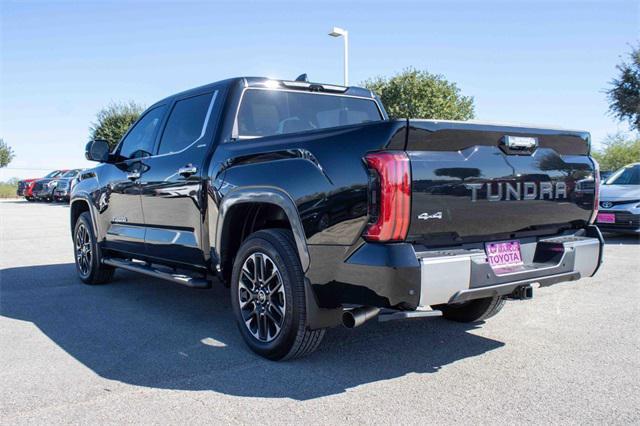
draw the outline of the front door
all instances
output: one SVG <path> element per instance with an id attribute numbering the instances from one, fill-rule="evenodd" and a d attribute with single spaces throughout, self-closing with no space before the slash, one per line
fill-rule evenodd
<path id="1" fill-rule="evenodd" d="M 212 141 L 219 100 L 218 91 L 211 89 L 208 91 L 176 98 L 156 148 L 155 155 L 143 159 L 144 171 L 140 180 L 142 206 L 145 218 L 145 237 L 147 256 L 178 263 L 202 266 L 206 260 L 203 254 L 207 250 L 202 241 L 202 226 L 205 216 L 204 195 L 202 191 L 206 177 L 205 160 Z"/>
<path id="2" fill-rule="evenodd" d="M 140 196 L 140 178 L 144 172 L 145 166 L 141 160 L 151 153 L 167 107 L 162 105 L 148 110 L 132 127 L 123 139 L 116 150 L 116 155 L 119 160 L 116 164 L 104 164 L 105 169 L 101 174 L 100 179 L 103 184 L 98 200 L 98 208 L 100 219 L 106 230 L 104 246 L 109 249 L 136 254 L 144 254 L 145 250 L 144 243 L 145 231 L 143 214 Z"/>

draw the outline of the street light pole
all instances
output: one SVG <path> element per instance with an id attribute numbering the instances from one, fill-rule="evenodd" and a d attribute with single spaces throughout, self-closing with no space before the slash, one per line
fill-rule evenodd
<path id="1" fill-rule="evenodd" d="M 329 34 L 329 35 L 333 37 L 343 37 L 344 45 L 344 86 L 348 86 L 348 31 L 344 29 L 335 26 Z"/>

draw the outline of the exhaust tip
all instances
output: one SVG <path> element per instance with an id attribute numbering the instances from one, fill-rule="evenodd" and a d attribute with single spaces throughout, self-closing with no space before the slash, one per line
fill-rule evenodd
<path id="1" fill-rule="evenodd" d="M 344 326 L 348 328 L 354 328 L 360 326 L 369 320 L 374 318 L 380 313 L 380 308 L 374 307 L 361 307 L 350 310 L 344 312 L 342 318 Z"/>
<path id="2" fill-rule="evenodd" d="M 343 325 L 348 328 L 354 328 L 356 323 L 355 317 L 351 311 L 347 311 L 343 313 L 342 318 Z"/>

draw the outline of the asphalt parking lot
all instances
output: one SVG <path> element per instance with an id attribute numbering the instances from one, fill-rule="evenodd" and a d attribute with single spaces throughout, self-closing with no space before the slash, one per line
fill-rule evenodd
<path id="1" fill-rule="evenodd" d="M 499 315 L 480 326 L 461 325 L 434 318 L 368 324 L 356 330 L 330 329 L 321 348 L 309 358 L 285 363 L 268 362 L 252 354 L 242 342 L 232 318 L 228 292 L 223 286 L 198 291 L 120 270 L 110 285 L 91 287 L 81 284 L 74 272 L 67 206 L 9 200 L 0 202 L 1 232 L 0 265 L 0 423 L 275 423 L 363 423 L 408 424 L 445 423 L 468 424 L 505 423 L 639 424 L 640 418 L 640 247 L 635 237 L 609 237 L 604 265 L 596 277 L 537 291 L 532 302 L 510 302 Z"/>

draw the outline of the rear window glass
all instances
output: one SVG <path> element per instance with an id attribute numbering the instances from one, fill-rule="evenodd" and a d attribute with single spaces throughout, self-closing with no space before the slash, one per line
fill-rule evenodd
<path id="1" fill-rule="evenodd" d="M 297 132 L 348 125 L 382 120 L 378 107 L 373 100 L 334 95 L 328 95 L 272 90 L 249 89 L 244 94 L 238 116 L 238 132 L 240 137 L 259 137 Z"/>

